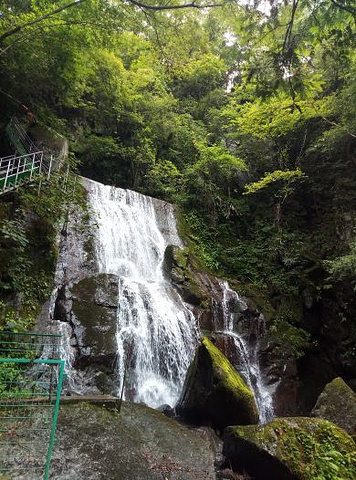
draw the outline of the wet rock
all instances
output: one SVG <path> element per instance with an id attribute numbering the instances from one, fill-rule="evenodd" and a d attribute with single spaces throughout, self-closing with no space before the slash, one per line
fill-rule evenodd
<path id="1" fill-rule="evenodd" d="M 223 453 L 228 459 L 227 464 L 232 466 L 234 471 L 241 472 L 246 471 L 256 480 L 276 479 L 281 480 L 310 480 L 331 478 L 349 480 L 355 479 L 356 467 L 354 461 L 355 445 L 351 437 L 341 429 L 327 420 L 316 418 L 297 417 L 293 418 L 279 418 L 266 425 L 231 426 L 226 429 L 224 435 L 224 446 Z"/>
<path id="2" fill-rule="evenodd" d="M 325 385 L 337 377 L 348 378 L 356 378 L 356 365 L 354 351 L 356 339 L 355 319 L 356 315 L 356 297 L 351 282 L 337 282 L 332 289 L 326 289 L 320 292 L 320 296 L 310 309 L 305 309 L 302 326 L 312 337 L 315 345 L 314 349 L 309 349 L 299 363 L 299 375 L 302 385 L 300 402 L 302 403 L 304 411 L 310 412 L 315 404 L 318 397 L 323 390 Z"/>
<path id="3" fill-rule="evenodd" d="M 97 272 L 97 264 L 94 251 L 93 239 L 97 226 L 89 219 L 85 213 L 79 211 L 70 215 L 67 222 L 63 225 L 58 240 L 58 254 L 57 265 L 54 282 L 59 291 L 63 285 L 71 285 L 87 276 L 91 275 Z"/>
<path id="4" fill-rule="evenodd" d="M 118 285 L 119 279 L 115 275 L 107 274 L 100 274 L 83 279 L 72 288 L 73 302 L 73 306 L 71 320 L 74 326 L 74 334 L 77 339 L 78 347 L 78 356 L 77 363 L 79 367 L 83 367 L 92 363 L 98 363 L 111 366 L 116 358 L 117 348 L 116 338 L 117 322 L 117 307 Z"/>
<path id="5" fill-rule="evenodd" d="M 297 360 L 290 348 L 288 344 L 281 345 L 270 339 L 261 347 L 261 365 L 265 375 L 267 385 L 271 386 L 274 391 L 273 400 L 274 412 L 276 416 L 296 416 L 301 414 L 299 402 L 301 385 L 298 374 Z"/>
<path id="6" fill-rule="evenodd" d="M 247 480 L 251 477 L 249 477 L 245 475 L 240 475 L 234 472 L 230 469 L 225 468 L 217 473 L 217 480 Z"/>
<path id="7" fill-rule="evenodd" d="M 224 355 L 205 337 L 196 352 L 194 360 L 189 369 L 181 397 L 176 407 L 177 413 L 192 422 L 199 424 L 211 424 L 212 428 L 221 429 L 232 424 L 252 424 L 258 422 L 258 412 L 253 394 Z"/>
<path id="8" fill-rule="evenodd" d="M 72 296 L 67 285 L 63 285 L 59 290 L 55 304 L 54 315 L 53 314 L 54 319 L 64 322 L 70 322 L 70 316 L 72 308 Z"/>
<path id="9" fill-rule="evenodd" d="M 320 395 L 312 411 L 311 415 L 315 417 L 320 417 L 329 420 L 345 430 L 354 437 L 356 436 L 356 395 L 350 387 L 339 377 L 326 385 L 323 391 Z"/>
<path id="10" fill-rule="evenodd" d="M 164 272 L 166 277 L 170 279 L 170 280 L 180 293 L 184 301 L 194 306 L 199 306 L 207 299 L 206 294 L 199 285 L 189 267 L 189 252 L 188 248 L 182 249 L 174 245 L 168 245 L 164 254 Z"/>
<path id="11" fill-rule="evenodd" d="M 175 409 L 170 406 L 171 405 L 165 404 L 163 405 L 161 405 L 157 410 L 161 412 L 166 416 L 169 418 L 175 418 L 176 414 Z"/>
<path id="12" fill-rule="evenodd" d="M 115 275 L 97 274 L 85 278 L 74 284 L 71 288 L 66 284 L 60 289 L 55 308 L 55 319 L 66 322 L 68 341 L 67 348 L 72 350 L 73 362 L 75 369 L 76 384 L 73 391 L 84 393 L 115 393 L 117 389 L 116 367 L 117 345 L 116 341 L 118 284 L 119 280 Z M 67 383 L 67 390 L 71 391 L 71 382 Z"/>

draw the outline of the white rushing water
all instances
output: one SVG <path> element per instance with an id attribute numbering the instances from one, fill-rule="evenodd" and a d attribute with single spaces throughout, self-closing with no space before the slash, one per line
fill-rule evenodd
<path id="1" fill-rule="evenodd" d="M 231 338 L 239 356 L 239 364 L 237 369 L 248 385 L 254 393 L 259 412 L 260 420 L 261 423 L 266 423 L 273 418 L 273 401 L 271 393 L 267 388 L 263 380 L 259 363 L 258 354 L 258 342 L 252 347 L 248 345 L 245 339 L 234 331 L 234 324 L 238 310 L 243 311 L 248 307 L 243 300 L 239 297 L 238 293 L 230 288 L 227 282 L 220 282 L 223 292 L 223 299 L 222 303 L 223 315 L 223 329 L 221 333 Z"/>
<path id="2" fill-rule="evenodd" d="M 127 368 L 124 394 L 124 398 L 137 402 L 143 402 L 153 407 L 157 407 L 163 404 L 174 405 L 179 397 L 187 370 L 193 357 L 198 338 L 198 330 L 193 314 L 188 310 L 178 294 L 163 276 L 163 257 L 167 245 L 172 244 L 183 247 L 177 232 L 173 208 L 170 204 L 150 198 L 135 192 L 103 185 L 97 182 L 85 180 L 89 200 L 98 228 L 95 238 L 95 246 L 100 273 L 114 274 L 120 277 L 118 301 L 117 334 L 118 353 L 117 357 L 118 391 L 120 393 L 125 371 Z"/>

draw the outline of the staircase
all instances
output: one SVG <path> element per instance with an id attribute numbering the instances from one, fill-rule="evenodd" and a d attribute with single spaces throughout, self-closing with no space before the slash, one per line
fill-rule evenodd
<path id="1" fill-rule="evenodd" d="M 9 156 L 0 158 L 0 195 L 16 189 L 21 184 L 30 182 L 37 175 L 45 174 L 49 178 L 52 166 L 52 156 L 48 165 L 44 160 L 43 151 L 37 151 L 36 147 L 28 135 L 18 119 L 15 116 L 6 127 L 6 131 L 9 138 L 17 153 Z"/>

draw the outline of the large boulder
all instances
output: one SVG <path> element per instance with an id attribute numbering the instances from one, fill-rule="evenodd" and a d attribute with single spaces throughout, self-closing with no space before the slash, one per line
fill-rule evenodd
<path id="1" fill-rule="evenodd" d="M 55 311 L 55 318 L 62 321 L 62 327 L 66 333 L 64 338 L 68 338 L 67 351 L 70 355 L 73 368 L 70 373 L 69 379 L 65 382 L 65 391 L 80 393 L 117 393 L 117 370 L 116 366 L 117 350 L 116 334 L 117 330 L 117 311 L 119 278 L 111 274 L 96 274 L 85 278 L 74 284 L 71 288 L 68 286 L 62 287 L 57 299 Z"/>
<path id="2" fill-rule="evenodd" d="M 72 312 L 71 321 L 74 327 L 74 334 L 77 340 L 78 351 L 79 355 L 78 362 L 79 366 L 84 366 L 94 363 L 101 363 L 110 366 L 114 362 L 117 352 L 116 332 L 117 330 L 117 315 L 118 287 L 119 279 L 117 276 L 108 274 L 100 274 L 93 276 L 87 277 L 72 287 Z"/>
<path id="3" fill-rule="evenodd" d="M 196 352 L 195 357 L 188 371 L 182 394 L 176 408 L 178 414 L 196 424 L 211 424 L 212 428 L 222 429 L 229 425 L 236 424 L 244 425 L 258 423 L 259 415 L 253 393 L 227 359 L 205 336 Z"/>
<path id="4" fill-rule="evenodd" d="M 87 403 L 74 398 L 67 401 L 60 408 L 56 436 L 56 442 L 51 462 L 50 478 L 57 480 L 159 480 L 168 479 L 181 480 L 215 480 L 214 463 L 215 454 L 209 440 L 202 437 L 190 429 L 168 418 L 161 413 L 143 405 L 123 403 L 120 413 L 112 409 L 116 401 L 98 397 Z M 8 463 L 13 466 L 34 467 L 36 459 L 43 459 L 44 441 L 40 441 L 41 432 L 20 430 L 17 440 L 20 446 L 26 441 L 26 449 L 12 445 L 6 446 L 8 455 Z M 14 480 L 35 480 L 39 478 L 39 472 L 30 467 L 24 474 L 19 470 L 10 477 Z M 34 427 L 41 427 L 41 417 L 39 416 Z"/>
<path id="5" fill-rule="evenodd" d="M 324 418 L 334 423 L 342 428 L 355 438 L 356 434 L 356 393 L 339 377 L 326 385 L 323 391 L 320 395 L 312 411 L 312 416 Z"/>
<path id="6" fill-rule="evenodd" d="M 278 418 L 268 424 L 263 425 L 237 426 L 230 426 L 225 431 L 223 453 L 227 459 L 227 464 L 232 466 L 235 471 L 240 472 L 246 471 L 256 480 L 351 480 L 356 478 L 356 458 L 355 443 L 347 433 L 329 421 L 319 418 L 292 417 L 288 418 Z"/>

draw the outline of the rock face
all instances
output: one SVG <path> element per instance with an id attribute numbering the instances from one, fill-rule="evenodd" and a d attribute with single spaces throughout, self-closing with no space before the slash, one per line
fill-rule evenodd
<path id="1" fill-rule="evenodd" d="M 66 349 L 72 349 L 73 353 L 72 363 L 77 371 L 70 374 L 78 376 L 77 380 L 78 386 L 73 389 L 81 393 L 115 393 L 117 388 L 115 365 L 117 350 L 116 334 L 117 328 L 117 306 L 119 278 L 111 274 L 98 274 L 84 278 L 70 288 L 66 286 L 62 288 L 58 296 L 54 313 L 55 319 L 64 322 L 69 326 L 70 344 Z"/>
<path id="2" fill-rule="evenodd" d="M 308 352 L 300 361 L 298 374 L 302 384 L 300 401 L 305 411 L 310 412 L 325 385 L 337 377 L 350 378 L 356 378 L 356 364 L 354 350 L 356 339 L 355 319 L 356 315 L 356 295 L 350 282 L 339 282 L 331 288 L 323 291 L 319 300 L 314 302 L 310 309 L 306 309 L 302 326 L 311 334 L 316 346 Z"/>
<path id="3" fill-rule="evenodd" d="M 71 320 L 74 326 L 74 334 L 77 338 L 78 352 L 79 356 L 77 362 L 79 366 L 85 366 L 91 363 L 98 363 L 105 364 L 109 366 L 114 362 L 116 356 L 117 346 L 115 336 L 117 328 L 117 303 L 119 279 L 115 275 L 107 274 L 98 274 L 98 275 L 86 278 L 75 285 L 72 289 L 72 316 Z"/>
<path id="4" fill-rule="evenodd" d="M 320 417 L 331 421 L 342 428 L 355 438 L 356 434 L 356 395 L 350 387 L 339 377 L 326 385 L 323 391 L 320 395 L 312 411 L 312 416 L 316 417 Z"/>
<path id="5" fill-rule="evenodd" d="M 210 442 L 191 430 L 166 417 L 161 413 L 143 405 L 124 403 L 120 413 L 114 410 L 110 410 L 99 405 L 80 401 L 78 404 L 61 404 L 56 435 L 57 440 L 52 457 L 50 473 L 50 478 L 57 480 L 161 480 L 165 478 L 175 480 L 215 480 L 214 452 Z M 31 440 L 32 432 L 26 432 L 30 436 L 27 442 L 28 448 L 22 450 L 22 462 L 30 462 L 35 458 L 43 458 L 43 443 Z M 11 478 L 18 480 L 35 480 L 39 478 L 39 473 L 35 471 L 24 474 L 16 473 Z M 16 456 L 9 454 L 13 462 Z M 107 407 L 111 406 L 109 401 Z"/>
<path id="6" fill-rule="evenodd" d="M 189 252 L 188 248 L 182 249 L 174 245 L 168 245 L 164 254 L 164 271 L 165 275 L 173 284 L 177 289 L 184 300 L 186 302 L 190 304 L 194 307 L 203 307 L 207 305 L 209 296 L 208 297 L 208 292 L 204 291 L 203 286 L 199 284 L 197 279 L 191 270 L 191 267 L 189 263 Z"/>
<path id="7" fill-rule="evenodd" d="M 252 302 L 230 288 L 228 282 L 213 276 L 197 267 L 187 248 L 183 249 L 170 245 L 165 250 L 165 273 L 167 278 L 176 288 L 184 300 L 189 304 L 202 330 L 207 336 L 227 358 L 253 391 L 259 408 L 261 420 L 265 422 L 271 418 L 273 409 L 272 397 L 280 380 L 280 376 L 272 376 L 266 377 L 265 372 L 261 368 L 262 363 L 261 348 L 266 342 L 262 341 L 265 334 L 265 319 Z"/>
<path id="8" fill-rule="evenodd" d="M 246 471 L 257 480 L 275 479 L 282 480 L 300 480 L 333 479 L 351 480 L 356 478 L 355 444 L 350 436 L 338 427 L 326 420 L 303 417 L 279 418 L 266 425 L 248 426 L 232 426 L 225 429 L 223 454 L 227 457 L 227 464 L 232 466 L 238 472 Z"/>
<path id="9" fill-rule="evenodd" d="M 258 412 L 253 394 L 227 359 L 207 338 L 203 338 L 201 345 L 197 349 L 194 360 L 189 369 L 181 397 L 176 408 L 178 414 L 196 424 L 211 424 L 213 428 L 222 429 L 231 424 L 245 425 L 258 423 Z"/>

